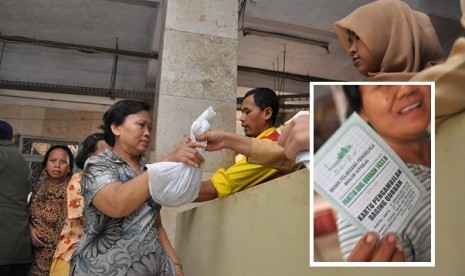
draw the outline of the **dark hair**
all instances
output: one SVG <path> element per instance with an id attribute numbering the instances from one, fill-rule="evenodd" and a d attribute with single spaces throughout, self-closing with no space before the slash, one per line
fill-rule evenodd
<path id="1" fill-rule="evenodd" d="M 69 159 L 69 168 L 68 175 L 71 175 L 73 171 L 74 163 L 74 157 L 71 151 L 67 145 L 54 145 L 47 151 L 44 158 L 42 162 L 42 170 L 45 169 L 47 164 L 50 153 L 54 150 L 58 148 L 60 148 L 66 151 L 68 155 Z"/>
<path id="2" fill-rule="evenodd" d="M 99 141 L 104 140 L 104 136 L 103 133 L 94 133 L 90 135 L 89 135 L 83 142 L 81 150 L 77 153 L 77 155 L 75 159 L 76 166 L 81 169 L 83 169 L 84 165 L 90 154 L 94 153 L 97 149 L 97 145 Z"/>
<path id="3" fill-rule="evenodd" d="M 354 112 L 360 113 L 359 112 L 363 106 L 362 105 L 362 99 L 359 86 L 357 85 L 342 85 L 344 92 L 346 98 L 348 102 L 348 108 L 346 113 L 346 117 L 348 117 Z"/>
<path id="4" fill-rule="evenodd" d="M 0 129 L 0 140 L 10 140 L 11 138 L 7 132 L 2 129 Z"/>
<path id="5" fill-rule="evenodd" d="M 12 139 L 13 135 L 13 131 L 12 127 L 8 122 L 1 120 L 0 121 L 0 140 L 8 140 Z"/>
<path id="6" fill-rule="evenodd" d="M 272 113 L 270 120 L 270 121 L 273 126 L 276 122 L 277 117 L 279 112 L 280 101 L 278 97 L 274 91 L 268 88 L 256 88 L 254 89 L 249 91 L 244 95 L 244 99 L 248 97 L 253 95 L 253 97 L 255 104 L 261 109 L 259 110 L 263 110 L 268 107 L 271 107 L 273 112 Z"/>
<path id="7" fill-rule="evenodd" d="M 144 102 L 133 100 L 122 100 L 112 105 L 108 111 L 106 111 L 103 117 L 103 125 L 100 127 L 103 131 L 104 138 L 106 142 L 109 146 L 113 147 L 115 143 L 115 136 L 111 129 L 111 125 L 114 124 L 117 126 L 123 124 L 125 118 L 129 115 L 134 114 L 142 110 L 150 111 L 150 105 Z"/>

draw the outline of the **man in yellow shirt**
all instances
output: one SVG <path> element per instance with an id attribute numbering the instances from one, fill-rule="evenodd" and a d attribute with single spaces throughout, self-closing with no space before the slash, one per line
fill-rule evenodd
<path id="1" fill-rule="evenodd" d="M 198 198 L 194 201 L 201 202 L 211 200 L 219 197 L 221 198 L 242 190 L 246 189 L 279 176 L 286 174 L 275 169 L 249 163 L 246 156 L 227 169 L 222 168 L 218 169 L 210 179 L 202 182 Z M 267 139 L 273 141 L 278 141 L 279 135 L 274 126 L 279 110 L 279 99 L 273 90 L 266 88 L 256 88 L 249 91 L 245 94 L 241 109 L 242 114 L 240 120 L 246 136 L 261 139 Z"/>

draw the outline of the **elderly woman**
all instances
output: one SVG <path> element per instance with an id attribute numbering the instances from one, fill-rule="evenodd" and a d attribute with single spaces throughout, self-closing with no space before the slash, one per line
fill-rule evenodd
<path id="1" fill-rule="evenodd" d="M 419 261 L 431 261 L 431 202 L 430 193 L 431 171 L 431 141 L 428 129 L 430 122 L 430 85 L 363 85 L 357 86 L 343 85 L 349 104 L 350 110 L 358 113 L 384 140 L 399 156 L 424 187 L 427 192 L 421 201 L 421 206 L 409 222 L 404 232 L 397 237 L 394 233 L 389 233 L 382 239 L 379 248 L 376 242 L 377 238 L 374 233 L 368 233 L 364 235 L 349 221 L 342 217 L 339 218 L 338 223 L 339 236 L 343 257 L 351 261 Z"/>
<path id="2" fill-rule="evenodd" d="M 149 147 L 151 139 L 151 117 L 149 111 L 150 107 L 147 103 L 131 100 L 123 100 L 116 103 L 104 114 L 103 123 L 103 128 L 105 140 L 113 149 L 107 150 L 98 156 L 92 156 L 87 160 L 81 182 L 85 205 L 84 212 L 85 232 L 73 254 L 71 262 L 70 275 L 183 275 L 182 268 L 164 230 L 159 212 L 161 208 L 150 196 L 148 181 L 148 174 L 144 169 L 142 157 Z M 189 143 L 182 145 L 169 155 L 165 157 L 163 161 L 182 162 L 197 168 L 204 160 L 194 147 L 202 147 L 201 143 Z"/>
<path id="3" fill-rule="evenodd" d="M 344 18 L 334 24 L 334 29 L 344 48 L 351 58 L 354 65 L 362 75 L 366 76 L 371 81 L 406 81 L 422 70 L 443 61 L 443 54 L 438 38 L 429 18 L 426 14 L 413 10 L 404 2 L 397 0 L 379 0 L 360 7 Z"/>
<path id="4" fill-rule="evenodd" d="M 30 202 L 29 208 L 30 214 L 30 230 L 32 242 L 34 249 L 34 259 L 31 268 L 32 275 L 48 275 L 57 243 L 64 223 L 64 219 L 66 215 L 66 190 L 73 167 L 73 156 L 71 150 L 65 145 L 54 145 L 46 153 L 41 167 L 46 170 L 46 176 L 37 184 Z"/>

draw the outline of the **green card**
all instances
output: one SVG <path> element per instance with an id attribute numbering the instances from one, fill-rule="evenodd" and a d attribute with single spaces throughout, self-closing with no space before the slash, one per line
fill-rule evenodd
<path id="1" fill-rule="evenodd" d="M 405 228 L 407 223 L 416 210 L 426 190 L 398 156 L 370 126 L 354 112 L 350 117 L 315 154 L 314 179 L 314 189 L 363 232 L 370 231 L 376 232 L 381 236 L 388 232 L 395 232 L 400 233 Z"/>

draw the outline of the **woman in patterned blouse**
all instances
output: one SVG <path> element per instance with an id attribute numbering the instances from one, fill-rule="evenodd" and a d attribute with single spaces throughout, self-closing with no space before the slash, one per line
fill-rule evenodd
<path id="1" fill-rule="evenodd" d="M 151 140 L 151 116 L 149 112 L 150 107 L 147 103 L 131 100 L 123 100 L 114 104 L 104 115 L 103 126 L 105 140 L 113 149 L 107 150 L 98 156 L 92 156 L 87 160 L 81 182 L 84 199 L 84 210 L 85 232 L 74 252 L 71 260 L 70 275 L 140 275 L 183 276 L 182 267 L 170 243 L 161 222 L 160 213 L 161 206 L 151 199 L 148 183 L 148 175 L 144 168 L 145 163 L 141 158 L 149 148 Z M 163 161 L 181 162 L 197 168 L 205 159 L 194 149 L 202 146 L 199 142 L 180 145 L 174 152 L 164 157 Z"/>
<path id="2" fill-rule="evenodd" d="M 57 275 L 65 276 L 69 275 L 69 263 L 73 252 L 77 243 L 83 234 L 84 233 L 83 210 L 84 201 L 81 192 L 81 188 L 80 181 L 82 177 L 82 172 L 78 172 L 72 176 L 66 189 L 67 199 L 67 214 L 63 228 L 59 237 L 59 241 L 54 255 L 50 273 L 50 275 L 59 276 Z M 75 160 L 76 166 L 82 170 L 86 161 L 90 156 L 99 154 L 109 147 L 105 141 L 102 133 L 95 133 L 88 136 L 83 142 L 81 150 L 78 153 Z"/>
<path id="3" fill-rule="evenodd" d="M 47 176 L 38 183 L 30 202 L 29 208 L 30 214 L 30 227 L 31 238 L 34 250 L 34 259 L 31 268 L 32 275 L 48 275 L 56 246 L 63 226 L 66 212 L 66 190 L 73 167 L 73 156 L 71 150 L 65 145 L 54 145 L 47 151 L 42 164 L 42 168 L 46 169 Z"/>

